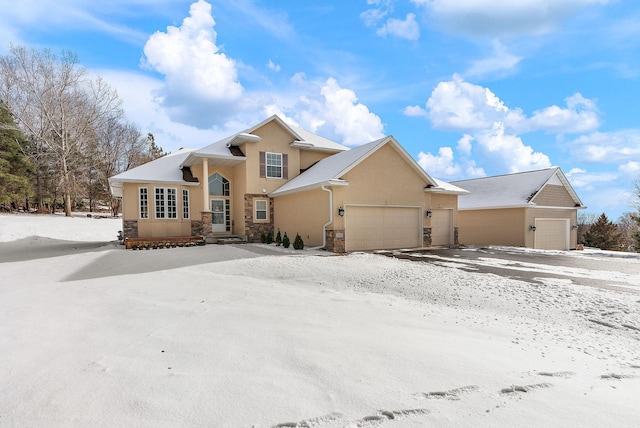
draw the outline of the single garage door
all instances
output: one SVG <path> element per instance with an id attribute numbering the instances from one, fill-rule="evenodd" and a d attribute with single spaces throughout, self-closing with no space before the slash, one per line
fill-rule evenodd
<path id="1" fill-rule="evenodd" d="M 385 249 L 414 248 L 422 246 L 422 238 L 420 208 L 414 207 L 347 206 L 345 212 L 345 246 L 346 251 Z"/>
<path id="2" fill-rule="evenodd" d="M 569 250 L 569 220 L 565 219 L 535 219 L 535 225 L 536 229 L 535 233 L 534 244 L 534 249 L 559 250 Z"/>
<path id="3" fill-rule="evenodd" d="M 432 210 L 431 225 L 431 246 L 448 246 L 453 244 L 452 212 L 450 209 L 436 209 Z"/>

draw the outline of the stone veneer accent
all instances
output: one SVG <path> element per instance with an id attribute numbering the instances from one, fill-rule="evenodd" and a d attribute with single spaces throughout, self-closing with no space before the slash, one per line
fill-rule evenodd
<path id="1" fill-rule="evenodd" d="M 201 211 L 202 226 L 201 231 L 201 235 L 206 236 L 208 236 L 212 234 L 212 212 L 210 211 L 203 211 L 202 213 Z M 192 223 L 192 227 L 193 229 L 193 225 Z"/>
<path id="2" fill-rule="evenodd" d="M 261 236 L 268 233 L 274 229 L 273 200 L 262 194 L 244 194 L 244 210 L 245 230 L 247 242 L 261 242 Z M 269 222 L 254 222 L 254 199 L 269 199 Z"/>
<path id="3" fill-rule="evenodd" d="M 124 238 L 137 238 L 138 236 L 138 221 L 136 220 L 123 220 L 123 234 Z"/>
<path id="4" fill-rule="evenodd" d="M 427 247 L 431 246 L 432 242 L 431 231 L 433 230 L 429 227 L 425 227 L 424 229 L 423 227 L 423 247 Z"/>
<path id="5" fill-rule="evenodd" d="M 345 253 L 345 234 L 344 229 L 328 229 L 325 231 L 326 237 L 326 245 L 325 249 L 332 252 L 336 253 L 341 254 Z"/>
<path id="6" fill-rule="evenodd" d="M 459 234 L 458 227 L 454 227 L 454 245 L 458 246 L 459 245 Z"/>
<path id="7" fill-rule="evenodd" d="M 203 226 L 202 221 L 198 220 L 192 220 L 191 223 L 191 236 L 202 236 L 203 234 Z"/>

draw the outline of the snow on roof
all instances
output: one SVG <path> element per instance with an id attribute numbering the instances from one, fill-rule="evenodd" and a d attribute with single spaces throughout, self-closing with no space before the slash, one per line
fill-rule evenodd
<path id="1" fill-rule="evenodd" d="M 189 148 L 182 149 L 141 165 L 109 178 L 109 182 L 112 189 L 121 188 L 123 182 L 152 182 L 175 183 L 184 183 L 183 176 L 180 166 L 186 157 L 196 149 Z M 114 194 L 118 193 L 114 191 Z"/>
<path id="2" fill-rule="evenodd" d="M 371 154 L 387 143 L 391 143 L 401 150 L 408 162 L 412 164 L 418 173 L 423 175 L 427 184 L 431 184 L 430 190 L 456 194 L 465 194 L 467 191 L 429 176 L 402 147 L 393 137 L 388 136 L 364 145 L 359 146 L 349 150 L 344 151 L 323 159 L 301 174 L 288 182 L 269 195 L 278 196 L 319 187 L 323 185 L 343 185 L 348 184 L 340 178 Z"/>
<path id="3" fill-rule="evenodd" d="M 338 152 L 348 150 L 349 148 L 343 145 L 293 125 L 288 124 L 277 115 L 272 115 L 272 116 L 242 132 L 250 134 L 270 122 L 275 121 L 292 135 L 297 140 L 293 143 L 302 143 L 298 146 L 308 150 L 329 151 Z"/>
<path id="4" fill-rule="evenodd" d="M 550 180 L 556 177 L 567 187 L 567 191 L 581 204 L 575 193 L 558 167 L 553 167 L 540 170 L 458 181 L 451 183 L 471 192 L 459 198 L 459 210 L 474 209 L 531 206 L 535 205 L 531 200 Z"/>

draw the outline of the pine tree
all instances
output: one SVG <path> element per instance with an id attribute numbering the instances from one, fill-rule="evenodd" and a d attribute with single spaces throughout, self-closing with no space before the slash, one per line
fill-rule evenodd
<path id="1" fill-rule="evenodd" d="M 293 248 L 296 250 L 300 250 L 304 249 L 304 243 L 300 235 L 298 234 L 297 233 L 293 243 Z"/>
<path id="2" fill-rule="evenodd" d="M 585 234 L 585 245 L 605 250 L 620 250 L 621 246 L 622 236 L 616 224 L 608 220 L 607 216 L 603 213 L 591 226 Z"/>
<path id="3" fill-rule="evenodd" d="M 29 177 L 31 173 L 32 166 L 27 157 L 23 154 L 22 149 L 27 143 L 22 133 L 18 130 L 12 117 L 4 102 L 0 101 L 0 205 L 7 205 L 15 202 L 20 199 L 24 201 L 29 196 Z"/>

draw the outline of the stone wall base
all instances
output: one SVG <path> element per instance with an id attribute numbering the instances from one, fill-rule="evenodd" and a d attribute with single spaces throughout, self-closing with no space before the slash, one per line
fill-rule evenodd
<path id="1" fill-rule="evenodd" d="M 261 242 L 261 238 L 264 233 L 265 235 L 274 230 L 273 200 L 267 197 L 263 194 L 244 194 L 244 208 L 245 230 L 247 242 L 254 243 Z M 254 222 L 254 199 L 269 199 L 269 207 L 268 222 Z"/>
<path id="2" fill-rule="evenodd" d="M 138 221 L 136 220 L 123 220 L 123 237 L 126 238 L 137 238 L 138 236 Z"/>
<path id="3" fill-rule="evenodd" d="M 327 229 L 325 232 L 326 241 L 326 245 L 325 249 L 332 252 L 336 253 L 341 254 L 345 253 L 345 234 L 344 229 Z"/>
<path id="4" fill-rule="evenodd" d="M 212 212 L 210 211 L 205 211 L 201 212 L 201 235 L 206 236 L 210 236 L 212 233 Z M 193 227 L 193 222 L 192 224 L 192 229 Z"/>
<path id="5" fill-rule="evenodd" d="M 431 234 L 432 230 L 430 227 L 424 227 L 423 230 L 423 246 L 426 247 L 430 247 L 432 244 L 432 238 Z"/>

